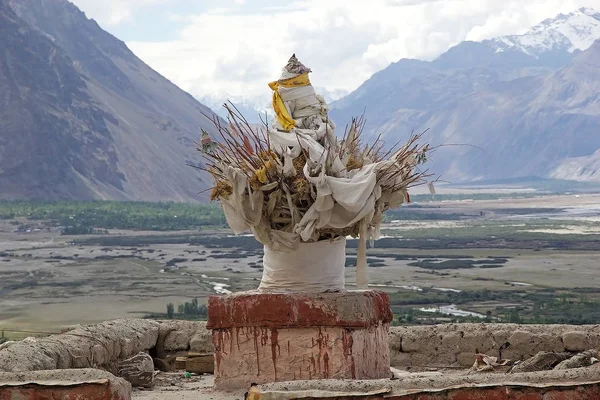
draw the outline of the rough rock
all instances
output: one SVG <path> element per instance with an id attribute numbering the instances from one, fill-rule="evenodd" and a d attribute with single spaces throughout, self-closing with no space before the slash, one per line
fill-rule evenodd
<path id="1" fill-rule="evenodd" d="M 540 342 L 536 348 L 537 351 L 551 351 L 559 353 L 565 351 L 565 347 L 562 340 L 560 336 L 552 334 L 539 334 Z"/>
<path id="2" fill-rule="evenodd" d="M 168 321 L 161 321 L 160 328 L 162 330 L 172 330 L 166 337 L 164 343 L 164 350 L 168 352 L 174 352 L 184 350 L 190 350 L 190 342 L 197 332 L 201 332 L 206 331 L 206 322 L 202 321 L 166 320 Z"/>
<path id="3" fill-rule="evenodd" d="M 508 342 L 513 346 L 534 346 L 538 340 L 536 336 L 530 332 L 524 331 L 516 331 L 509 337 Z"/>
<path id="4" fill-rule="evenodd" d="M 7 348 L 16 343 L 18 342 L 14 341 L 5 341 L 7 340 L 0 342 L 0 350 Z"/>
<path id="5" fill-rule="evenodd" d="M 390 346 L 390 350 L 393 352 L 401 352 L 402 350 L 402 336 L 398 333 L 390 330 L 389 341 Z"/>
<path id="6" fill-rule="evenodd" d="M 574 368 L 587 367 L 593 364 L 592 358 L 597 360 L 599 356 L 599 352 L 596 350 L 590 350 L 585 352 L 578 354 L 568 359 L 561 362 L 553 368 L 556 370 L 569 369 Z"/>
<path id="7" fill-rule="evenodd" d="M 423 367 L 421 368 L 428 367 L 435 367 L 432 363 L 432 357 L 427 354 L 419 353 L 410 353 L 411 361 L 413 367 L 418 367 L 416 368 Z"/>
<path id="8" fill-rule="evenodd" d="M 454 352 L 455 353 L 459 351 L 460 351 L 460 345 L 462 341 L 463 335 L 459 332 L 452 332 L 442 337 L 442 346 L 446 349 Z"/>
<path id="9" fill-rule="evenodd" d="M 404 366 L 409 368 L 417 364 L 412 361 L 411 353 L 395 352 L 391 352 L 390 355 L 390 365 L 397 366 Z"/>
<path id="10" fill-rule="evenodd" d="M 407 334 L 402 337 L 401 346 L 401 351 L 407 353 L 426 352 L 426 346 L 428 346 L 427 339 L 417 333 Z"/>
<path id="11" fill-rule="evenodd" d="M 544 371 L 553 369 L 557 365 L 561 362 L 569 358 L 571 356 L 567 353 L 539 352 L 534 356 L 514 366 L 510 373 Z"/>
<path id="12" fill-rule="evenodd" d="M 480 329 L 482 330 L 465 331 L 459 343 L 459 348 L 460 352 L 465 353 L 473 353 L 471 354 L 480 353 L 487 353 L 494 348 L 495 343 L 493 337 L 490 332 L 486 329 Z"/>
<path id="13" fill-rule="evenodd" d="M 152 387 L 154 382 L 154 364 L 150 355 L 143 352 L 141 352 L 134 356 L 119 362 L 117 369 L 118 376 L 130 382 L 133 387 Z"/>
<path id="14" fill-rule="evenodd" d="M 596 349 L 600 349 L 600 332 L 589 330 L 588 333 L 589 348 Z"/>
<path id="15" fill-rule="evenodd" d="M 570 351 L 584 351 L 588 349 L 589 344 L 587 339 L 587 335 L 583 332 L 577 331 L 570 331 L 572 332 L 567 332 L 563 334 L 562 339 L 564 344 L 565 350 Z"/>
<path id="16" fill-rule="evenodd" d="M 156 358 L 152 358 L 154 366 L 154 369 L 163 372 L 170 372 L 174 369 L 170 361 L 167 359 Z"/>
<path id="17" fill-rule="evenodd" d="M 158 336 L 158 322 L 144 319 L 119 319 L 95 325 L 78 326 L 69 332 L 40 339 L 34 342 L 20 342 L 0 351 L 0 371 L 13 372 L 43 370 L 75 368 L 99 368 L 114 372 L 116 363 L 131 356 L 154 347 Z"/>
<path id="18" fill-rule="evenodd" d="M 204 328 L 205 329 L 199 329 L 190 340 L 190 351 L 202 353 L 202 352 L 209 353 L 214 353 L 214 346 L 212 340 L 212 332 Z"/>
<path id="19" fill-rule="evenodd" d="M 196 355 L 187 357 L 185 370 L 188 372 L 197 373 L 197 374 L 212 373 L 214 372 L 214 356 L 211 352 L 211 354 Z"/>
<path id="20" fill-rule="evenodd" d="M 459 353 L 457 357 L 457 361 L 460 366 L 465 367 L 469 367 L 473 365 L 475 358 L 475 353 Z"/>

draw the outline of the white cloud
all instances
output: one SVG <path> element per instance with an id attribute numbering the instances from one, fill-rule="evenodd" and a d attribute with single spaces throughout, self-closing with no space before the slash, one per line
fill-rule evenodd
<path id="1" fill-rule="evenodd" d="M 133 19 L 135 13 L 148 6 L 166 4 L 172 0 L 83 0 L 70 0 L 87 14 L 88 17 L 96 19 L 107 25 L 108 27 L 124 23 Z"/>
<path id="2" fill-rule="evenodd" d="M 404 57 L 430 59 L 463 40 L 480 40 L 500 35 L 521 33 L 534 24 L 562 12 L 569 12 L 583 6 L 598 6 L 598 0 L 362 0 L 313 0 L 291 1 L 285 6 L 275 0 L 224 1 L 224 8 L 211 10 L 202 14 L 170 17 L 182 23 L 176 40 L 159 42 L 128 42 L 129 47 L 143 60 L 184 89 L 197 96 L 230 94 L 234 97 L 267 98 L 270 94 L 266 83 L 277 78 L 288 57 L 295 52 L 301 61 L 314 70 L 311 78 L 316 85 L 334 90 L 352 90 L 377 71 Z M 135 9 L 149 3 L 168 0 L 112 0 L 110 21 L 123 21 L 133 15 Z M 94 3 L 98 0 L 76 0 L 83 7 Z"/>

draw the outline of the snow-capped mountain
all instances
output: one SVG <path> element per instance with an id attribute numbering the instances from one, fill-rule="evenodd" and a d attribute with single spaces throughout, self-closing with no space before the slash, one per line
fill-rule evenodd
<path id="1" fill-rule="evenodd" d="M 600 35 L 600 12 L 590 8 L 581 8 L 568 14 L 560 14 L 554 18 L 545 20 L 532 28 L 526 34 L 505 36 L 484 41 L 482 42 L 492 47 L 498 52 L 509 50 L 518 50 L 537 58 L 541 53 L 556 51 L 566 51 L 570 53 L 587 50 Z"/>
<path id="2" fill-rule="evenodd" d="M 464 41 L 453 47 L 433 61 L 401 59 L 374 75 L 353 92 L 332 104 L 332 118 L 339 124 L 361 113 L 366 108 L 365 137 L 375 138 L 380 135 L 386 142 L 393 143 L 415 131 L 428 129 L 427 140 L 431 145 L 466 144 L 470 146 L 449 146 L 440 148 L 432 159 L 430 170 L 453 182 L 534 176 L 573 180 L 600 181 L 600 136 L 598 132 L 600 121 L 600 12 L 584 8 L 542 22 L 524 34 L 501 37 L 481 42 Z"/>

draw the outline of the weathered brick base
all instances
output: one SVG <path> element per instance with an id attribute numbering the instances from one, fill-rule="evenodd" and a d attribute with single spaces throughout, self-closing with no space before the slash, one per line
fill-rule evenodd
<path id="1" fill-rule="evenodd" d="M 73 370 L 47 370 L 19 373 L 0 373 L 0 400 L 54 400 L 58 399 L 65 400 L 131 400 L 131 386 L 127 381 L 115 377 L 104 371 L 89 369 L 75 369 Z"/>
<path id="2" fill-rule="evenodd" d="M 376 400 L 538 400 L 600 400 L 600 363 L 589 367 L 560 370 L 507 374 L 503 372 L 491 372 L 479 373 L 464 371 L 456 371 L 413 373 L 395 372 L 399 379 L 387 379 L 363 381 L 347 381 L 321 380 L 272 383 L 259 386 L 260 391 L 265 394 L 264 399 L 274 399 L 287 400 L 299 397 L 298 393 L 314 393 L 314 398 L 336 400 Z"/>
<path id="3" fill-rule="evenodd" d="M 419 391 L 418 393 L 402 394 L 390 394 L 371 396 L 368 397 L 369 400 L 596 400 L 600 399 L 600 383 L 588 383 L 586 384 L 575 384 L 557 387 L 501 386 L 450 388 L 433 392 L 427 391 Z M 316 398 L 308 397 L 302 397 L 306 400 L 364 400 L 365 396 L 348 396 L 320 397 Z"/>
<path id="4" fill-rule="evenodd" d="M 591 384 L 577 384 L 561 387 L 553 387 L 539 388 L 519 386 L 502 386 L 467 388 L 456 388 L 443 390 L 439 392 L 386 396 L 384 400 L 595 400 L 600 399 L 600 383 L 593 383 Z M 340 400 L 337 397 L 330 400 Z"/>
<path id="5" fill-rule="evenodd" d="M 352 292 L 315 294 L 286 294 L 240 293 L 209 298 L 208 308 L 209 316 L 207 327 L 213 331 L 213 343 L 215 347 L 215 388 L 220 389 L 247 388 L 252 381 L 259 384 L 270 382 L 321 379 L 377 379 L 390 377 L 389 344 L 389 324 L 392 318 L 388 297 L 385 293 L 372 291 L 356 291 Z"/>

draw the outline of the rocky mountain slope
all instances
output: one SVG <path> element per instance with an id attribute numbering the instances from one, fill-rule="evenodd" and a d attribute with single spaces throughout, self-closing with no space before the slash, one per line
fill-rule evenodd
<path id="1" fill-rule="evenodd" d="M 546 20 L 523 35 L 504 37 L 482 42 L 463 42 L 431 62 L 403 59 L 376 74 L 351 94 L 333 104 L 332 116 L 337 121 L 345 121 L 367 108 L 367 135 L 381 134 L 388 143 L 411 132 L 430 128 L 426 138 L 433 145 L 448 144 L 436 152 L 430 165 L 431 171 L 453 181 L 540 176 L 579 180 L 598 180 L 600 174 L 593 173 L 598 157 L 592 154 L 600 147 L 600 74 L 600 43 L 593 40 L 600 38 L 600 14 L 588 9 L 580 9 L 573 13 Z"/>
<path id="2" fill-rule="evenodd" d="M 198 194 L 205 186 L 200 173 L 186 165 L 186 161 L 198 162 L 192 141 L 199 139 L 200 127 L 211 131 L 211 124 L 203 114 L 213 115 L 211 111 L 142 62 L 120 41 L 106 32 L 67 0 L 0 0 L 0 161 L 0 199 L 111 199 L 187 201 L 200 198 Z"/>

